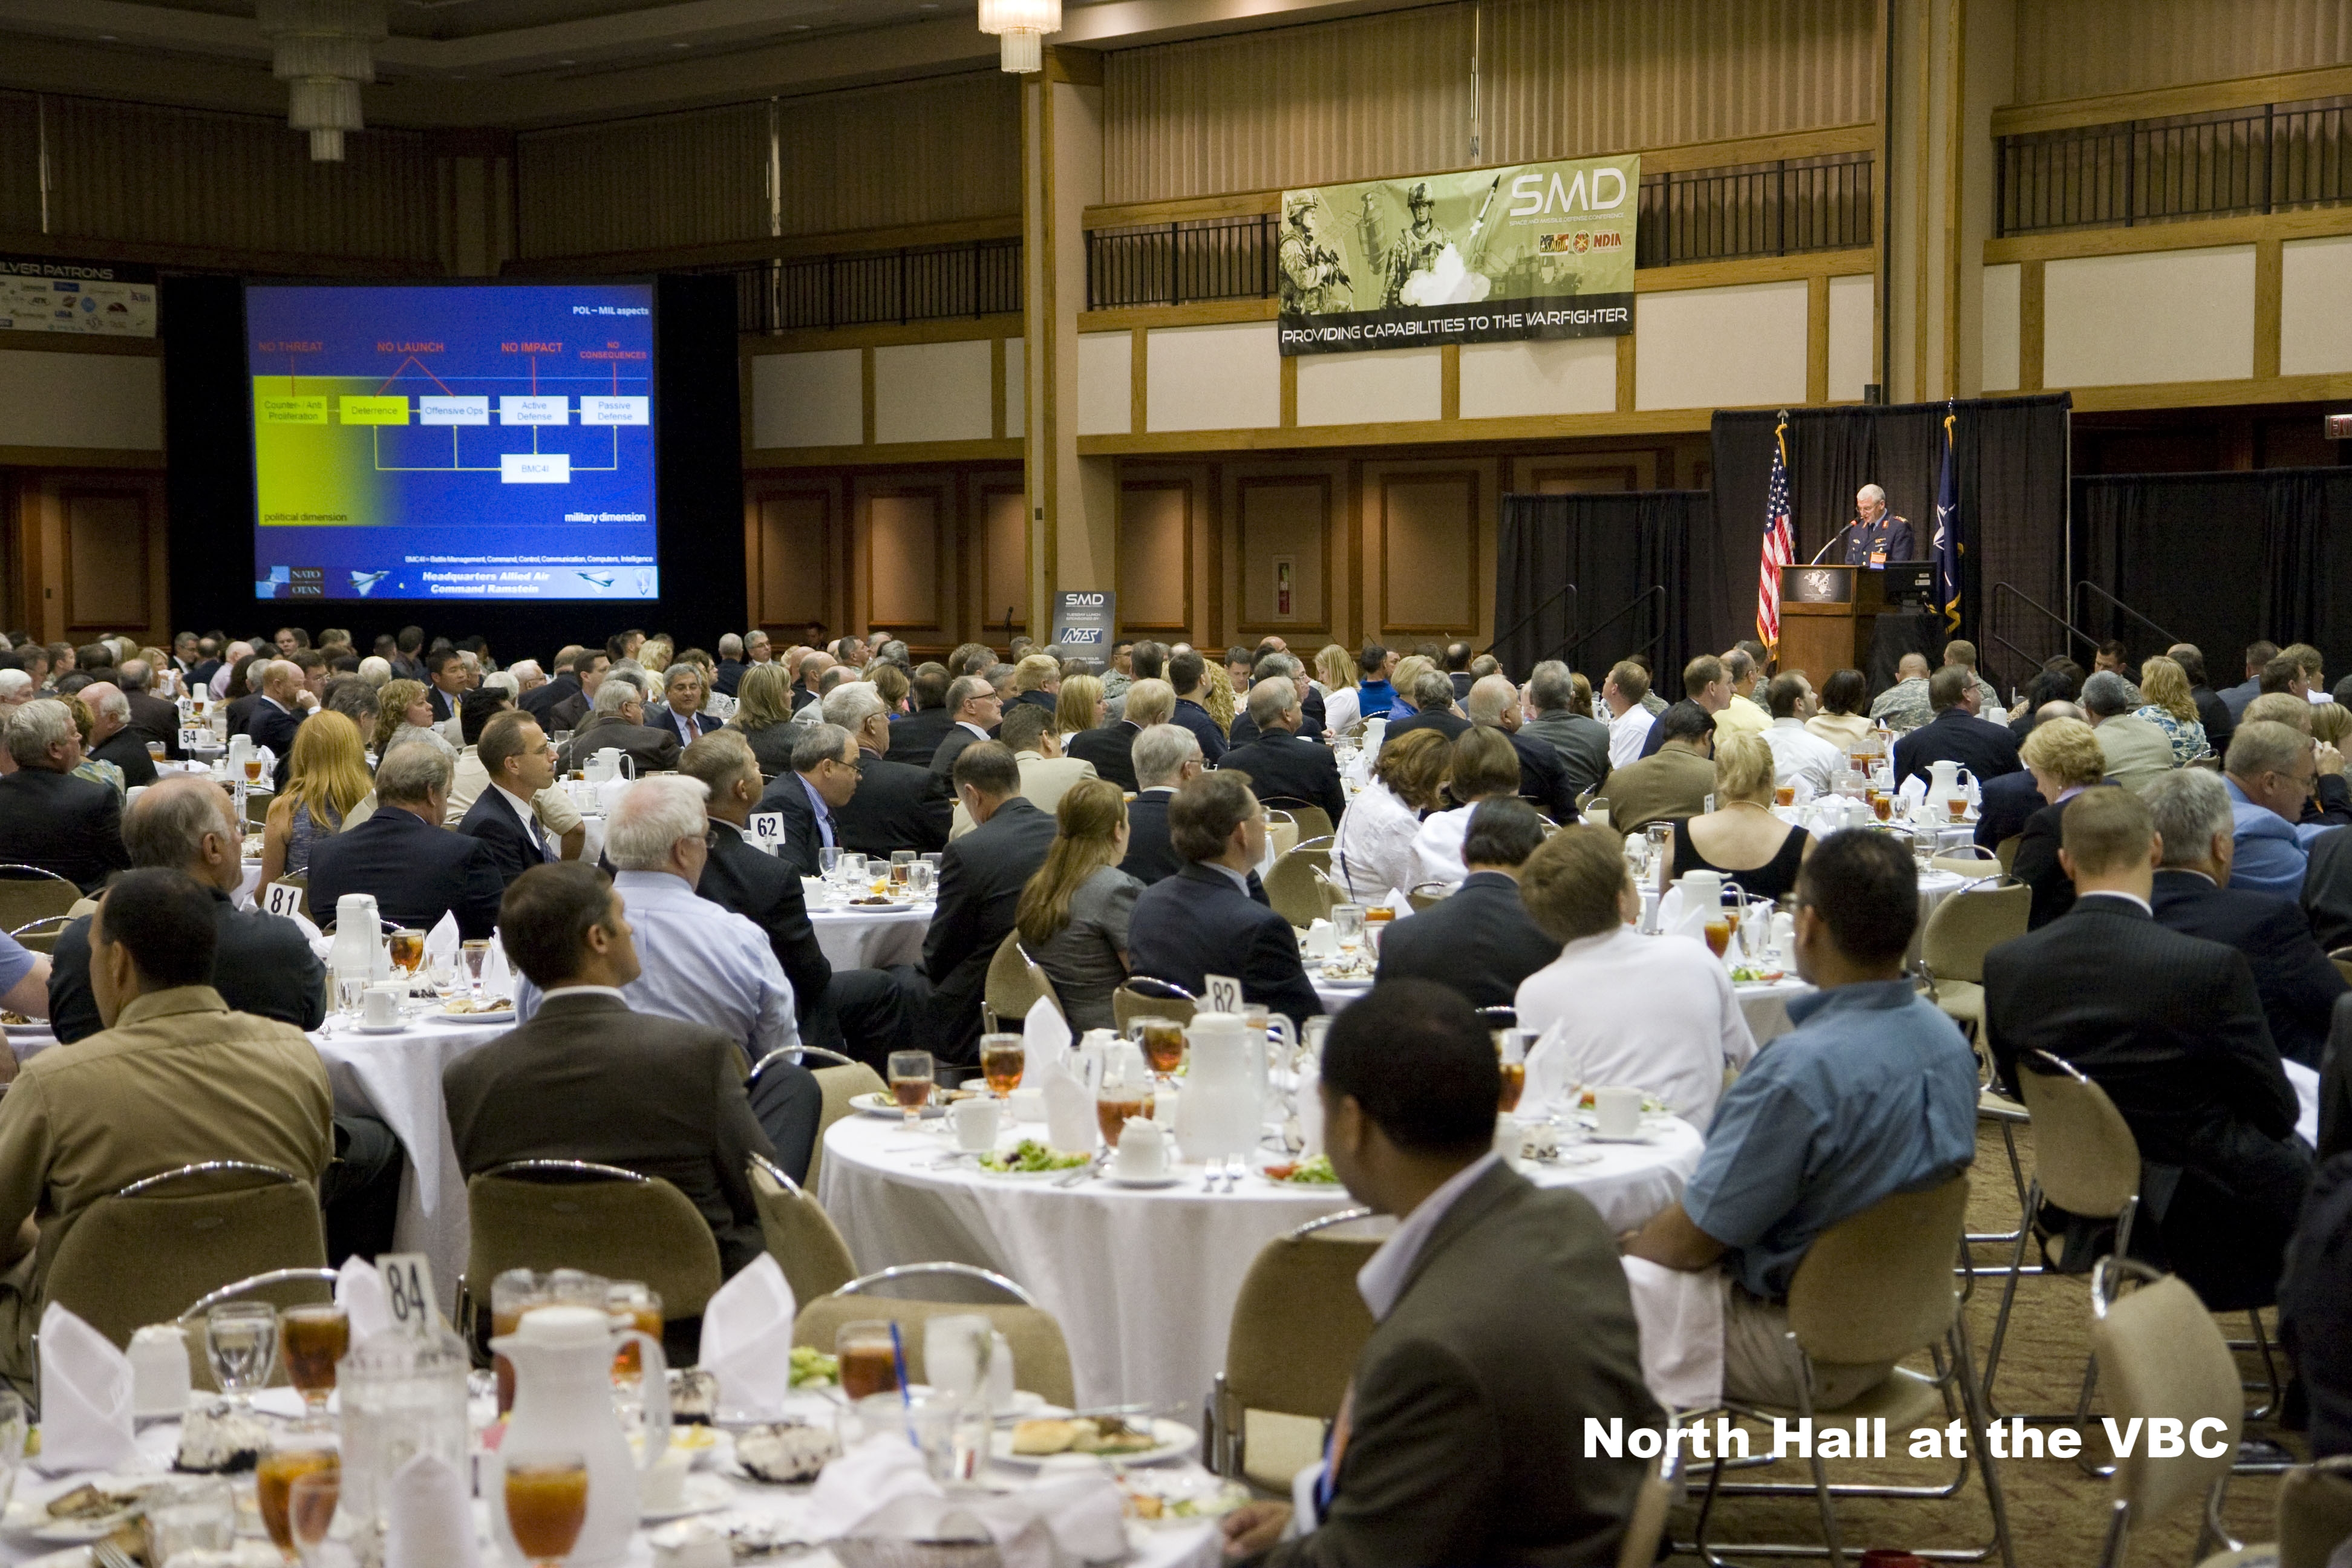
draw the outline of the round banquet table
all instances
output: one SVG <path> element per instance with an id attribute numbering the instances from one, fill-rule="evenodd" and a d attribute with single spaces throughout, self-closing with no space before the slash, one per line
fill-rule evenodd
<path id="1" fill-rule="evenodd" d="M 1734 990 L 1752 1037 L 1759 1047 L 1790 1029 L 1787 1003 L 1811 991 L 1814 987 L 1792 975 L 1777 982 L 1736 983 Z M 1334 1015 L 1370 991 L 1370 981 L 1326 981 L 1309 972 L 1326 1011 Z"/>
<path id="2" fill-rule="evenodd" d="M 819 943 L 835 970 L 920 963 L 927 933 L 937 906 L 929 902 L 883 909 L 829 906 L 811 900 L 807 910 Z"/>
<path id="3" fill-rule="evenodd" d="M 864 1270 L 926 1261 L 959 1261 L 993 1269 L 1021 1283 L 1057 1319 L 1069 1344 L 1080 1405 L 1147 1401 L 1175 1414 L 1196 1410 L 1223 1363 L 1228 1321 L 1244 1276 L 1260 1247 L 1305 1222 L 1353 1205 L 1343 1189 L 1294 1187 L 1245 1175 L 1232 1193 L 1204 1193 L 1200 1166 L 1178 1165 L 1176 1185 L 1133 1191 L 1097 1178 L 1065 1189 L 1052 1178 L 983 1175 L 969 1159 L 948 1162 L 945 1138 L 908 1131 L 894 1119 L 853 1114 L 827 1131 L 818 1195 Z M 1592 1202 L 1612 1231 L 1637 1226 L 1678 1196 L 1702 1150 L 1701 1134 L 1676 1120 L 1642 1144 L 1578 1146 L 1601 1156 L 1590 1164 L 1528 1165 L 1528 1175 L 1540 1185 L 1573 1187 Z M 1003 1140 L 1043 1134 L 1037 1124 L 1020 1124 Z"/>

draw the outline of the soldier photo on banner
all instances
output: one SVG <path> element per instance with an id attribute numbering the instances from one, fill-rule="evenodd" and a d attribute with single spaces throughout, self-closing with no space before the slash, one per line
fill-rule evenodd
<path id="1" fill-rule="evenodd" d="M 1631 333 L 1638 156 L 1533 164 L 1285 192 L 1281 200 L 1277 263 L 1281 353 L 1292 354 L 1518 339 L 1621 335 Z"/>

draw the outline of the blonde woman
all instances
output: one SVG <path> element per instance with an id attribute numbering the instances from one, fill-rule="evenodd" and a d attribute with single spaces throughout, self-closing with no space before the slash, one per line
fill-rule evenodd
<path id="1" fill-rule="evenodd" d="M 411 739 L 425 739 L 454 757 L 455 750 L 435 723 L 433 710 L 424 683 L 409 679 L 388 680 L 380 693 L 381 707 L 372 747 L 380 763 L 394 745 Z"/>
<path id="2" fill-rule="evenodd" d="M 298 728 L 290 754 L 288 784 L 270 805 L 265 822 L 261 880 L 263 887 L 286 876 L 307 876 L 311 850 L 318 839 L 342 830 L 354 807 L 373 788 L 357 726 L 342 713 L 330 710 L 315 714 Z"/>
<path id="3" fill-rule="evenodd" d="M 1360 695 L 1357 687 L 1358 662 L 1356 657 L 1337 644 L 1328 644 L 1316 654 L 1314 661 L 1315 678 L 1310 684 L 1323 698 L 1326 731 L 1332 736 L 1345 735 L 1361 721 Z"/>
<path id="4" fill-rule="evenodd" d="M 1054 728 L 1065 739 L 1097 728 L 1108 720 L 1108 705 L 1102 693 L 1102 682 L 1095 676 L 1083 672 L 1063 676 L 1057 696 Z"/>
<path id="5" fill-rule="evenodd" d="M 1391 683 L 1394 691 L 1394 701 L 1388 713 L 1391 728 L 1415 711 L 1411 700 L 1415 683 L 1422 673 L 1437 669 L 1436 662 L 1424 656 L 1415 654 L 1401 659 L 1393 671 Z"/>
<path id="6" fill-rule="evenodd" d="M 1718 732 L 1715 739 L 1715 811 L 1674 821 L 1674 876 L 1695 870 L 1713 870 L 1738 883 L 1749 899 L 1777 900 L 1793 891 L 1800 867 L 1813 845 L 1807 831 L 1782 820 L 1772 812 L 1775 781 L 1773 752 L 1760 735 L 1750 732 Z"/>
<path id="7" fill-rule="evenodd" d="M 742 734 L 751 745 L 763 775 L 772 778 L 788 771 L 798 729 L 792 724 L 792 682 L 782 663 L 772 661 L 747 666 L 738 682 L 737 710 L 727 721 L 726 727 Z"/>
<path id="8" fill-rule="evenodd" d="M 1128 975 L 1128 931 L 1135 900 L 1144 884 L 1119 868 L 1130 838 L 1126 805 L 1118 786 L 1106 780 L 1087 778 L 1072 785 L 1064 795 L 1055 812 L 1058 833 L 1041 868 L 1026 882 L 1017 908 L 1016 927 L 1023 949 L 1051 978 L 1072 1031 L 1116 1027 L 1112 994 Z"/>
<path id="9" fill-rule="evenodd" d="M 2352 751 L 2352 708 L 2343 703 L 2332 701 L 2321 704 L 2307 704 L 2314 738 L 2335 747 L 2339 751 Z"/>
<path id="10" fill-rule="evenodd" d="M 658 637 L 647 641 L 639 647 L 637 658 L 640 664 L 649 674 L 659 674 L 665 671 L 674 657 L 674 650 L 667 641 Z"/>
<path id="11" fill-rule="evenodd" d="M 2046 805 L 2029 817 L 2020 839 L 2012 868 L 2014 878 L 2032 889 L 2028 929 L 2038 929 L 2069 911 L 2075 897 L 2073 880 L 2059 860 L 2064 805 L 2085 789 L 2101 786 L 2107 772 L 2107 761 L 2090 725 L 2072 718 L 2054 718 L 2037 724 L 2021 746 L 2021 756 Z"/>
<path id="12" fill-rule="evenodd" d="M 2184 765 L 2210 750 L 2209 740 L 2199 715 L 2183 666 L 2168 657 L 2157 656 L 2143 661 L 2139 686 L 2146 703 L 2136 710 L 2133 716 L 2150 721 L 2168 735 L 2175 766 Z"/>
<path id="13" fill-rule="evenodd" d="M 1202 705 L 1221 733 L 1229 737 L 1236 710 L 1236 696 L 1228 673 L 1221 663 L 1204 662 L 1205 682 Z"/>

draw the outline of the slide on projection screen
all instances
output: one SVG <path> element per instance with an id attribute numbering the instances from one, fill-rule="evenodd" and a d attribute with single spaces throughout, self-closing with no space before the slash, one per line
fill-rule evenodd
<path id="1" fill-rule="evenodd" d="M 256 597 L 266 599 L 654 599 L 659 593 L 656 506 L 653 288 L 647 283 L 473 286 L 249 285 L 244 292 L 256 478 Z"/>

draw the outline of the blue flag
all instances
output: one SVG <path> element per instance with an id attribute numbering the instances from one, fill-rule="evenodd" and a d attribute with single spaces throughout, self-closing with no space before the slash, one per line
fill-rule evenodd
<path id="1" fill-rule="evenodd" d="M 1954 434 L 1956 416 L 1949 402 L 1943 423 L 1944 443 L 1939 480 L 1935 507 L 1935 522 L 1932 541 L 1937 602 L 1943 616 L 1947 636 L 1959 631 L 1962 584 L 1958 489 Z"/>

